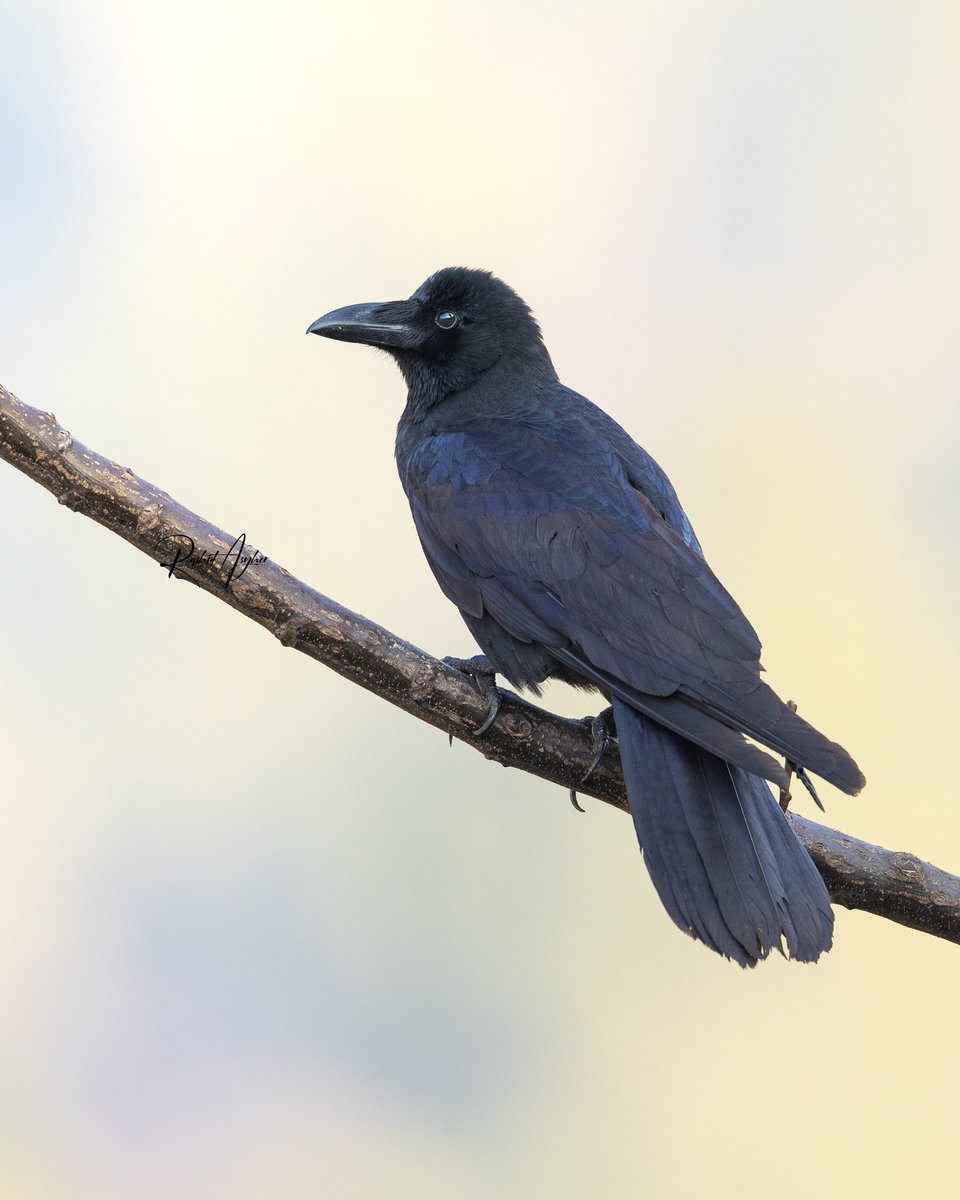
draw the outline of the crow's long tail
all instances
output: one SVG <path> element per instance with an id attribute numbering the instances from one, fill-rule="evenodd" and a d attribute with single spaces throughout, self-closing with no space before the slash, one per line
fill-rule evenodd
<path id="1" fill-rule="evenodd" d="M 832 943 L 833 916 L 826 886 L 764 781 L 696 746 L 614 698 L 613 702 L 624 776 L 637 833 L 651 878 L 666 909 L 677 925 L 715 950 L 744 966 L 752 966 L 776 947 L 801 961 L 815 961 Z"/>

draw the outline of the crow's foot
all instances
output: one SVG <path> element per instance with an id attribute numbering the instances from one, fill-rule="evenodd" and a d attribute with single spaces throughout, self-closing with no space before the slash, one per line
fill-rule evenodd
<path id="1" fill-rule="evenodd" d="M 592 761 L 580 781 L 581 786 L 585 785 L 594 773 L 615 736 L 615 724 L 612 706 L 597 715 L 583 719 L 589 730 L 594 755 Z M 571 804 L 580 812 L 585 811 L 578 802 L 576 789 L 571 788 L 570 793 Z"/>
<path id="2" fill-rule="evenodd" d="M 603 709 L 598 715 L 583 719 L 588 727 L 591 739 L 591 743 L 594 755 L 591 763 L 581 779 L 581 785 L 586 784 L 599 765 L 605 753 L 614 739 L 616 734 L 613 706 Z"/>
<path id="3" fill-rule="evenodd" d="M 444 664 L 470 676 L 482 698 L 488 702 L 488 713 L 481 723 L 473 732 L 473 737 L 479 737 L 487 733 L 494 723 L 499 713 L 501 705 L 501 694 L 495 682 L 496 670 L 491 660 L 486 655 L 477 655 L 466 659 L 448 656 L 443 659 Z"/>

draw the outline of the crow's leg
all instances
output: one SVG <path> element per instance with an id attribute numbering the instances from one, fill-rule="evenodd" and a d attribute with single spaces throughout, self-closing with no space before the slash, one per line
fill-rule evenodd
<path id="1" fill-rule="evenodd" d="M 494 723 L 501 708 L 501 694 L 495 682 L 496 668 L 488 657 L 482 654 L 465 659 L 449 656 L 443 659 L 444 664 L 470 676 L 482 698 L 487 701 L 489 707 L 486 717 L 473 732 L 473 736 L 478 737 L 486 733 Z"/>

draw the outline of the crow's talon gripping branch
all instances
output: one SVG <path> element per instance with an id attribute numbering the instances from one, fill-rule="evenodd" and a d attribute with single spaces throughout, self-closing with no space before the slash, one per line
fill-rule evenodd
<path id="1" fill-rule="evenodd" d="M 467 659 L 448 656 L 443 659 L 444 664 L 462 672 L 472 678 L 479 693 L 488 705 L 487 715 L 482 722 L 473 732 L 474 737 L 484 736 L 493 725 L 500 711 L 502 696 L 495 682 L 496 670 L 491 660 L 484 655 L 477 655 Z"/>
<path id="2" fill-rule="evenodd" d="M 615 737 L 615 726 L 612 706 L 595 715 L 583 719 L 589 730 L 593 752 L 593 759 L 580 781 L 581 786 L 586 784 L 598 767 L 606 751 Z M 570 788 L 570 800 L 577 811 L 584 812 L 578 801 L 576 789 Z"/>
<path id="3" fill-rule="evenodd" d="M 594 716 L 584 719 L 588 727 L 591 739 L 591 744 L 594 754 L 592 762 L 580 780 L 581 785 L 586 784 L 596 770 L 611 743 L 615 739 L 616 731 L 613 708 L 609 707 Z"/>

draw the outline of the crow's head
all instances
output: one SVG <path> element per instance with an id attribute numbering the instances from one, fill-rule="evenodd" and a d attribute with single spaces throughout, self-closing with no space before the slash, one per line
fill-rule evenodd
<path id="1" fill-rule="evenodd" d="M 307 332 L 335 339 L 369 344 L 389 352 L 397 361 L 411 389 L 426 389 L 433 400 L 464 388 L 505 359 L 515 368 L 554 374 L 536 322 L 523 300 L 507 285 L 487 271 L 455 267 L 442 269 L 425 281 L 408 300 L 353 305 L 330 312 L 313 323 Z"/>

